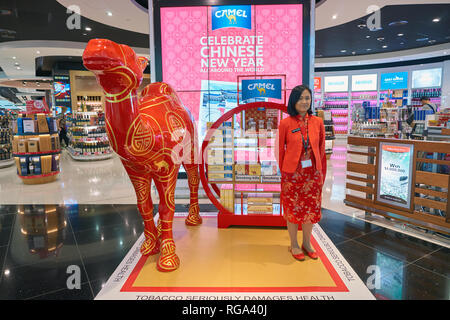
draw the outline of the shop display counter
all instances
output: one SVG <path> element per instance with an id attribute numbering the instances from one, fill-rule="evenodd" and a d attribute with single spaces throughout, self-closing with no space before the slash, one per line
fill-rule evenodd
<path id="1" fill-rule="evenodd" d="M 12 131 L 12 127 L 13 119 L 12 114 L 7 111 L 2 109 L 0 112 L 0 168 L 5 168 L 10 166 L 15 163 L 12 157 L 12 145 L 11 141 Z"/>
<path id="2" fill-rule="evenodd" d="M 450 234 L 450 142 L 444 141 L 430 141 L 391 139 L 369 138 L 350 136 L 348 140 L 347 178 L 345 204 L 371 213 L 391 218 L 441 233 Z"/>

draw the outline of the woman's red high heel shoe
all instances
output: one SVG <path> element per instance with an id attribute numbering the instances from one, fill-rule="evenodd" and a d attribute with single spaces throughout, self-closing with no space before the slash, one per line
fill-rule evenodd
<path id="1" fill-rule="evenodd" d="M 303 261 L 305 260 L 305 257 L 303 253 L 295 254 L 293 254 L 291 247 L 288 247 L 288 250 L 296 260 Z"/>
<path id="2" fill-rule="evenodd" d="M 310 258 L 315 260 L 318 259 L 318 256 L 316 252 L 309 252 L 305 249 L 303 245 L 302 244 L 302 249 Z"/>

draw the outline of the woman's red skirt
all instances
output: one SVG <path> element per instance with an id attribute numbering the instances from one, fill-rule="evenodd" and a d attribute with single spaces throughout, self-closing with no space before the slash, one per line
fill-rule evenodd
<path id="1" fill-rule="evenodd" d="M 302 168 L 300 161 L 295 172 L 291 173 L 282 172 L 281 183 L 281 201 L 283 209 L 283 215 L 286 220 L 294 224 L 313 223 L 318 223 L 321 218 L 321 210 L 323 179 L 322 172 L 316 169 L 314 158 L 312 159 L 313 165 L 310 167 Z"/>

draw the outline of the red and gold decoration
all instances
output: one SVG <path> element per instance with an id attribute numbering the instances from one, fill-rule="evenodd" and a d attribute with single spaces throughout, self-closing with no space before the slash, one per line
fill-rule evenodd
<path id="1" fill-rule="evenodd" d="M 180 261 L 175 252 L 175 243 L 173 239 L 172 226 L 175 208 L 174 195 L 178 172 L 181 164 L 186 168 L 191 195 L 189 213 L 185 223 L 190 226 L 197 226 L 203 222 L 199 214 L 198 197 L 199 178 L 198 166 L 195 162 L 197 150 L 195 128 L 188 111 L 183 106 L 175 91 L 166 83 L 159 82 L 148 85 L 142 92 L 141 97 L 137 97 L 137 90 L 142 81 L 143 73 L 148 61 L 142 57 L 138 57 L 130 47 L 105 39 L 92 39 L 88 44 L 83 54 L 83 61 L 86 68 L 95 74 L 98 82 L 103 88 L 106 100 L 105 109 L 107 134 L 113 149 L 120 157 L 134 187 L 137 197 L 137 205 L 144 222 L 145 232 L 145 240 L 141 247 L 141 254 L 146 255 L 160 254 L 157 264 L 158 271 L 173 271 L 179 267 Z M 160 197 L 158 227 L 156 227 L 153 218 L 153 205 L 150 193 L 150 187 L 153 179 Z"/>

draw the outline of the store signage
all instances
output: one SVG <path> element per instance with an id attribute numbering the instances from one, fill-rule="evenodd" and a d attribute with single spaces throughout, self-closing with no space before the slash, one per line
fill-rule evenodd
<path id="1" fill-rule="evenodd" d="M 379 148 L 380 152 L 378 167 L 378 178 L 377 201 L 391 205 L 409 209 L 411 204 L 411 181 L 413 166 L 413 158 L 414 146 L 411 144 L 401 144 L 380 142 Z"/>
<path id="2" fill-rule="evenodd" d="M 324 77 L 324 81 L 325 85 L 324 90 L 326 92 L 344 92 L 348 91 L 348 76 L 331 76 L 329 77 Z"/>
<path id="3" fill-rule="evenodd" d="M 397 73 L 391 73 L 381 74 L 381 77 L 380 90 L 386 90 L 407 89 L 408 87 L 408 72 L 399 72 Z"/>
<path id="4" fill-rule="evenodd" d="M 377 74 L 368 74 L 366 75 L 356 75 L 352 76 L 352 91 L 373 91 L 377 90 Z"/>
<path id="5" fill-rule="evenodd" d="M 213 6 L 211 12 L 212 29 L 213 31 L 217 29 L 233 27 L 234 28 L 243 28 L 251 30 L 252 28 L 251 9 L 251 5 L 236 5 L 234 6 Z"/>
<path id="6" fill-rule="evenodd" d="M 320 91 L 321 89 L 321 78 L 319 77 L 314 77 L 314 91 Z"/>
<path id="7" fill-rule="evenodd" d="M 412 87 L 413 89 L 418 88 L 424 88 L 439 87 L 441 86 L 442 76 L 442 68 L 435 68 L 433 69 L 421 70 L 417 70 L 413 71 L 412 76 Z"/>
<path id="8" fill-rule="evenodd" d="M 42 113 L 50 113 L 49 108 L 46 103 L 45 100 L 28 100 L 30 101 L 26 101 L 26 110 L 27 114 Z"/>
<path id="9" fill-rule="evenodd" d="M 281 99 L 281 89 L 282 83 L 281 79 L 260 79 L 256 80 L 252 79 L 250 80 L 242 80 L 242 100 L 246 101 L 245 100 L 253 98 L 270 98 Z"/>

